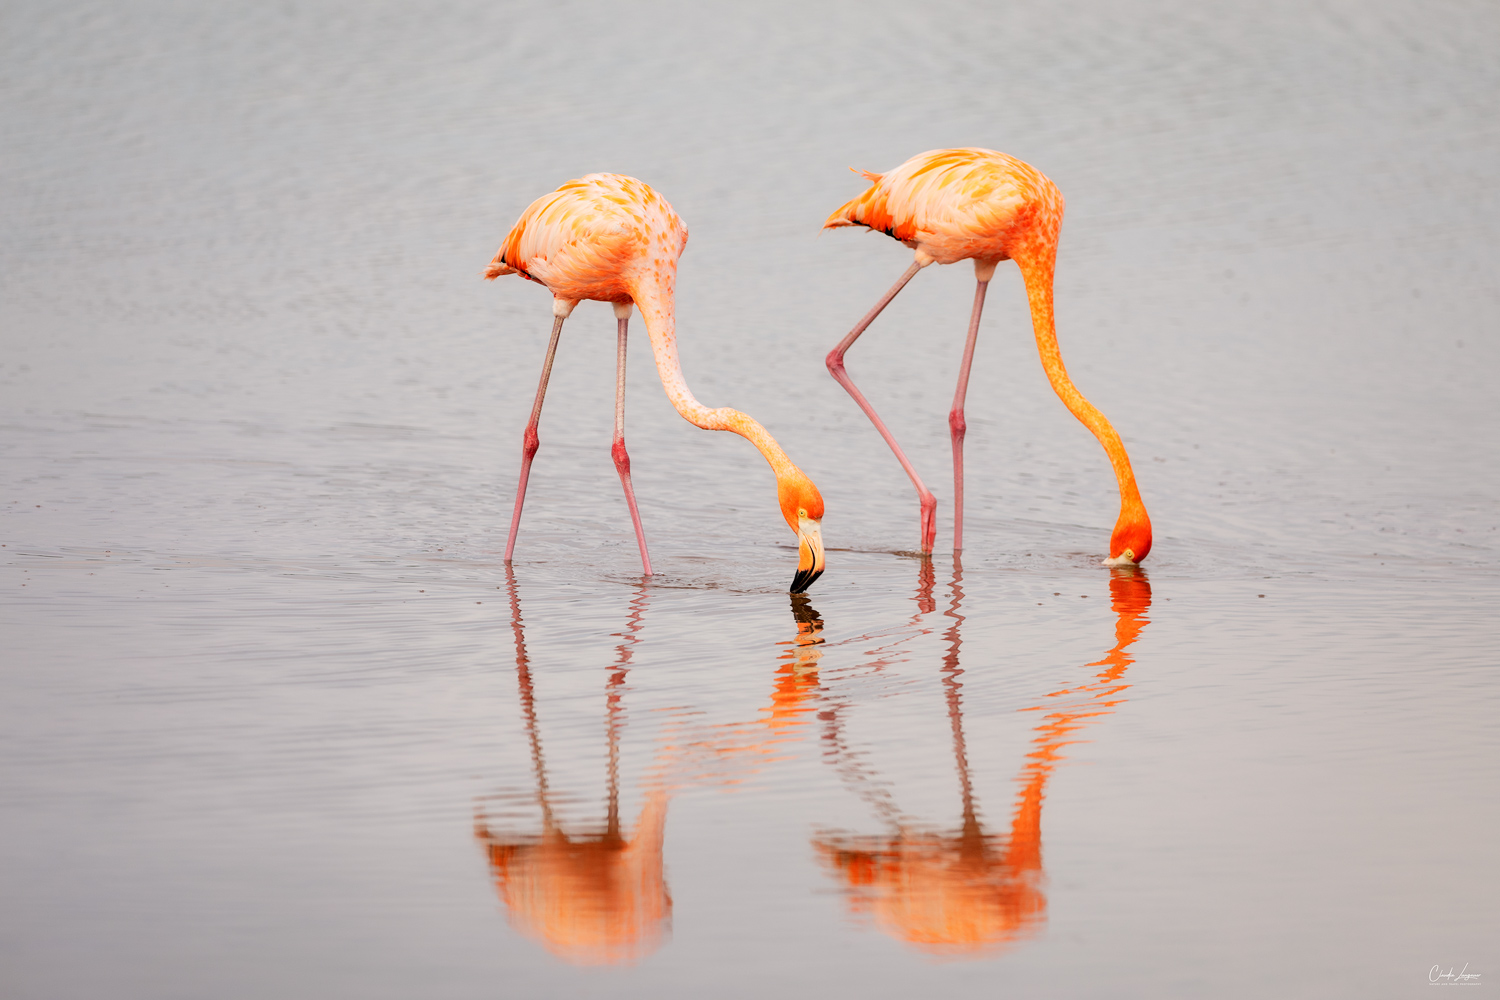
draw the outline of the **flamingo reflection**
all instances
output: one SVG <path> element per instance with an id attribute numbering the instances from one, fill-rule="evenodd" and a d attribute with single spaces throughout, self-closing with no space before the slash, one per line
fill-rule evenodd
<path id="1" fill-rule="evenodd" d="M 520 698 L 529 742 L 542 821 L 541 834 L 519 836 L 494 832 L 482 812 L 476 814 L 475 836 L 487 853 L 491 874 L 512 925 L 570 963 L 587 965 L 632 963 L 657 950 L 669 932 L 672 903 L 663 872 L 663 849 L 668 800 L 665 789 L 651 788 L 629 837 L 619 818 L 619 743 L 624 720 L 623 689 L 646 606 L 646 589 L 637 590 L 606 688 L 606 729 L 608 744 L 607 816 L 602 828 L 566 830 L 554 811 L 537 719 L 536 705 L 515 580 L 507 566 Z"/>
<path id="2" fill-rule="evenodd" d="M 824 713 L 831 755 L 893 832 L 869 836 L 829 833 L 812 841 L 821 861 L 842 881 L 852 911 L 872 917 L 883 930 L 927 952 L 950 957 L 991 956 L 1043 927 L 1047 913 L 1041 843 L 1041 809 L 1047 781 L 1077 731 L 1111 712 L 1125 700 L 1123 675 L 1133 660 L 1126 651 L 1146 625 L 1152 590 L 1143 570 L 1113 569 L 1109 584 L 1116 625 L 1115 646 L 1100 660 L 1087 666 L 1104 668 L 1087 682 L 1052 692 L 1030 710 L 1042 714 L 1018 780 L 1020 789 L 1008 836 L 987 834 L 980 824 L 964 737 L 959 658 L 961 644 L 962 568 L 955 556 L 942 675 L 962 802 L 961 828 L 941 833 L 908 821 L 895 806 L 888 792 L 849 762 L 836 709 Z M 919 581 L 918 607 L 931 607 L 931 576 Z"/>
<path id="3" fill-rule="evenodd" d="M 707 724 L 678 723 L 666 730 L 659 764 L 662 782 L 678 788 L 687 785 L 733 788 L 764 765 L 784 760 L 809 723 L 821 692 L 818 665 L 823 653 L 823 619 L 804 594 L 791 594 L 790 603 L 795 629 L 791 639 L 776 643 L 787 648 L 778 654 L 769 703 L 752 721 Z"/>

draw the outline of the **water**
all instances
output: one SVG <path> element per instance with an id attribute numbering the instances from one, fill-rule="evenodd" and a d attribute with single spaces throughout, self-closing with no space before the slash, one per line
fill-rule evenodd
<path id="1" fill-rule="evenodd" d="M 1134 996 L 1399 995 L 1425 988 L 1433 965 L 1497 971 L 1500 531 L 1496 338 L 1500 87 L 1494 8 L 1481 4 L 1078 5 L 789 5 L 730 11 L 685 7 L 11 5 L 3 16 L 0 271 L 0 620 L 6 697 L 0 710 L 0 939 L 9 997 L 996 995 Z M 1116 504 L 1107 461 L 1041 377 L 1015 269 L 1003 266 L 990 291 L 969 397 L 967 553 L 916 560 L 917 506 L 899 467 L 820 360 L 909 261 L 889 239 L 816 227 L 861 184 L 845 167 L 885 170 L 924 148 L 999 147 L 1044 169 L 1068 197 L 1056 292 L 1063 353 L 1077 382 L 1126 438 L 1158 536 L 1142 575 L 1099 568 Z M 520 440 L 551 322 L 541 289 L 477 276 L 522 207 L 563 180 L 597 169 L 639 175 L 669 198 L 692 230 L 678 283 L 681 356 L 697 397 L 759 417 L 824 491 L 830 569 L 803 603 L 784 594 L 796 557 L 764 465 L 745 442 L 685 425 L 661 394 L 638 320 L 631 345 L 627 437 L 657 577 L 644 583 L 612 464 L 613 317 L 586 303 L 565 326 L 513 574 L 501 562 Z M 946 415 L 973 291 L 970 270 L 923 271 L 849 355 L 849 366 L 940 497 L 939 548 L 950 536 Z"/>

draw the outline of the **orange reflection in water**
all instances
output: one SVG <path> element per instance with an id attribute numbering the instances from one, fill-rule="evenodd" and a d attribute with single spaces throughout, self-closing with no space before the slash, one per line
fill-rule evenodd
<path id="1" fill-rule="evenodd" d="M 646 589 L 637 591 L 606 689 L 606 728 L 608 739 L 608 814 L 602 829 L 565 831 L 552 806 L 519 600 L 513 576 L 508 573 L 520 700 L 531 751 L 543 828 L 539 834 L 517 835 L 493 831 L 482 812 L 476 814 L 475 837 L 485 849 L 496 888 L 513 927 L 573 964 L 623 964 L 635 962 L 657 950 L 668 936 L 673 904 L 663 875 L 663 845 L 670 791 L 689 785 L 733 786 L 759 766 L 782 759 L 785 744 L 801 737 L 819 692 L 818 669 L 823 621 L 802 594 L 791 597 L 796 632 L 779 658 L 769 704 L 753 722 L 707 725 L 676 724 L 664 734 L 655 766 L 644 782 L 649 792 L 631 837 L 626 836 L 619 819 L 619 743 L 624 720 L 623 691 L 635 643 L 639 642 L 646 601 Z"/>
<path id="2" fill-rule="evenodd" d="M 789 596 L 796 632 L 790 640 L 778 644 L 789 648 L 778 656 L 769 703 L 753 721 L 710 724 L 677 723 L 664 733 L 660 762 L 662 781 L 677 787 L 688 785 L 734 788 L 766 765 L 786 759 L 791 744 L 800 738 L 809 723 L 820 693 L 818 664 L 822 656 L 824 621 L 802 593 Z"/>
<path id="3" fill-rule="evenodd" d="M 1041 838 L 1041 808 L 1048 777 L 1063 757 L 1062 749 L 1084 725 L 1111 713 L 1124 700 L 1122 676 L 1133 661 L 1126 652 L 1144 628 L 1151 599 L 1150 583 L 1142 570 L 1111 570 L 1111 606 L 1116 616 L 1116 644 L 1103 659 L 1087 666 L 1104 668 L 1088 682 L 1049 693 L 1042 703 L 1027 710 L 1044 714 L 1018 780 L 1021 787 L 1008 836 L 985 834 L 979 822 L 964 739 L 959 658 L 961 643 L 962 568 L 956 557 L 946 616 L 951 617 L 942 672 L 963 806 L 962 825 L 956 832 L 936 832 L 905 820 L 884 793 L 861 790 L 894 829 L 892 834 L 867 836 L 834 834 L 814 838 L 813 845 L 823 863 L 841 879 L 852 911 L 872 918 L 883 930 L 929 953 L 949 957 L 980 957 L 994 954 L 1039 930 L 1047 918 Z M 919 582 L 918 605 L 925 611 L 932 608 L 930 570 Z M 835 758 L 843 746 L 836 712 L 828 712 Z"/>
<path id="4" fill-rule="evenodd" d="M 633 963 L 658 949 L 669 933 L 672 904 L 663 871 L 663 846 L 669 796 L 660 788 L 649 791 L 631 836 L 626 836 L 619 818 L 619 743 L 623 720 L 623 687 L 647 602 L 644 587 L 636 593 L 607 686 L 606 721 L 608 744 L 608 812 L 602 829 L 566 831 L 553 812 L 540 736 L 535 701 L 515 580 L 508 572 L 518 680 L 543 823 L 540 835 L 518 836 L 492 832 L 482 812 L 476 815 L 475 836 L 485 849 L 496 886 L 512 925 L 570 963 L 591 965 Z"/>

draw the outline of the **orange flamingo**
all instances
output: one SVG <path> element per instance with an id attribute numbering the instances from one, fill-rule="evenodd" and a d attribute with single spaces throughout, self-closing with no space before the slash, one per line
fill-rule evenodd
<path id="1" fill-rule="evenodd" d="M 695 399 L 683 379 L 675 341 L 674 291 L 677 261 L 687 241 L 687 229 L 668 202 L 642 181 L 618 174 L 588 174 L 532 202 L 511 230 L 484 275 L 488 279 L 515 272 L 546 287 L 553 295 L 554 324 L 531 416 L 525 431 L 520 476 L 505 556 L 507 564 L 512 560 L 532 460 L 539 446 L 538 423 L 562 325 L 581 299 L 608 301 L 615 307 L 618 340 L 615 431 L 612 452 L 631 513 L 645 575 L 653 574 L 635 498 L 623 433 L 627 323 L 633 305 L 640 308 L 666 394 L 681 416 L 702 429 L 733 431 L 753 443 L 775 472 L 780 510 L 799 540 L 799 565 L 791 591 L 804 592 L 825 569 L 821 525 L 825 505 L 815 485 L 790 459 L 763 426 L 745 414 L 729 408 L 706 408 Z"/>
<path id="2" fill-rule="evenodd" d="M 935 541 L 935 500 L 883 422 L 844 369 L 844 354 L 919 269 L 931 264 L 973 260 L 978 283 L 955 395 L 949 418 L 953 455 L 955 503 L 954 553 L 962 551 L 964 403 L 986 289 L 998 263 L 1011 258 L 1018 264 L 1026 287 L 1040 358 L 1052 387 L 1071 412 L 1090 429 L 1106 450 L 1117 478 L 1122 507 L 1112 534 L 1106 566 L 1137 564 L 1147 556 L 1153 542 L 1150 524 L 1122 441 L 1105 416 L 1082 396 L 1067 375 L 1058 349 L 1053 315 L 1053 274 L 1064 201 L 1056 186 L 1036 169 L 1013 157 L 987 149 L 963 148 L 924 152 L 883 175 L 860 170 L 873 186 L 835 211 L 825 222 L 823 229 L 859 225 L 888 234 L 915 250 L 915 262 L 826 358 L 828 369 L 873 422 L 916 487 L 921 505 L 921 553 L 930 555 Z"/>

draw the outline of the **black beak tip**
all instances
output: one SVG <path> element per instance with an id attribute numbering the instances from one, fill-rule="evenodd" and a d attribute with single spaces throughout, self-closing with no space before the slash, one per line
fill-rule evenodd
<path id="1" fill-rule="evenodd" d="M 798 571 L 794 577 L 790 589 L 793 594 L 803 593 L 821 576 L 822 570 L 804 569 Z"/>

